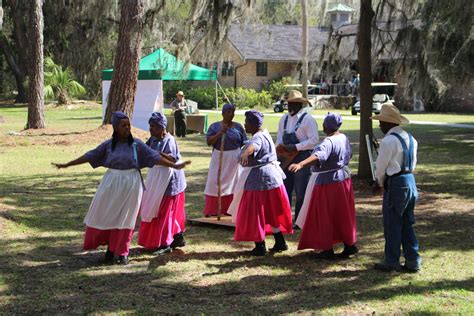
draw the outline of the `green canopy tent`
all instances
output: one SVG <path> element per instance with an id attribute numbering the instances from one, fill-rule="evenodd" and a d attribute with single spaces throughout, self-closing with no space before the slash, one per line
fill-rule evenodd
<path id="1" fill-rule="evenodd" d="M 162 111 L 163 107 L 163 81 L 176 80 L 212 80 L 216 82 L 216 107 L 218 106 L 217 101 L 217 87 L 218 85 L 216 71 L 207 69 L 190 63 L 186 63 L 180 60 L 162 48 L 140 59 L 137 89 L 135 97 L 134 112 L 131 125 L 146 130 L 148 129 L 148 119 L 151 113 L 155 111 Z M 107 69 L 102 71 L 102 92 L 103 116 L 107 105 L 107 100 L 113 73 L 113 69 Z"/>

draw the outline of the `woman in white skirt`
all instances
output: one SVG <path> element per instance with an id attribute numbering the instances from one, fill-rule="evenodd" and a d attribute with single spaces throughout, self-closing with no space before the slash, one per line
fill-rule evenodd
<path id="1" fill-rule="evenodd" d="M 97 147 L 80 157 L 65 164 L 53 164 L 59 169 L 89 162 L 94 169 L 100 166 L 109 168 L 99 186 L 84 221 L 86 228 L 83 249 L 88 250 L 95 249 L 102 244 L 108 246 L 105 256 L 105 263 L 114 263 L 114 256 L 118 256 L 118 262 L 122 264 L 128 264 L 128 258 L 129 248 L 139 209 L 143 191 L 143 182 L 140 172 L 141 168 L 159 165 L 180 169 L 190 162 L 175 163 L 163 157 L 140 140 L 132 137 L 129 118 L 123 112 L 114 112 L 112 117 L 113 133 L 112 138 L 104 142 Z"/>
<path id="2" fill-rule="evenodd" d="M 221 187 L 221 215 L 227 215 L 228 206 L 232 203 L 234 186 L 237 180 L 238 172 L 240 149 L 248 139 L 242 125 L 233 121 L 235 108 L 234 104 L 225 104 L 222 109 L 223 121 L 212 123 L 207 132 L 207 144 L 213 148 L 205 190 L 205 203 L 204 214 L 206 217 L 213 216 L 218 214 L 218 177 L 219 161 L 222 156 L 222 166 L 225 171 L 221 173 L 220 183 Z"/>
<path id="3" fill-rule="evenodd" d="M 183 234 L 185 227 L 185 194 L 186 182 L 183 170 L 177 170 L 162 166 L 155 166 L 148 172 L 146 186 L 147 190 L 144 192 L 140 209 L 141 221 L 138 236 L 138 244 L 150 250 L 156 250 L 154 254 L 170 253 L 172 249 L 185 246 L 185 242 Z M 154 112 L 149 120 L 150 130 L 151 137 L 146 144 L 169 160 L 180 161 L 181 157 L 177 143 L 174 137 L 166 131 L 167 122 L 166 118 L 162 113 Z"/>

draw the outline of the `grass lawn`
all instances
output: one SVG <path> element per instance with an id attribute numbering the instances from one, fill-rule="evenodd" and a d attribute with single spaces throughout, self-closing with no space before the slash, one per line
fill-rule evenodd
<path id="1" fill-rule="evenodd" d="M 416 209 L 416 227 L 424 263 L 422 272 L 417 274 L 380 273 L 370 268 L 383 257 L 383 235 L 380 196 L 371 196 L 366 182 L 354 178 L 357 214 L 359 254 L 350 260 L 333 262 L 315 261 L 308 251 L 296 251 L 299 232 L 289 237 L 290 251 L 261 258 L 247 257 L 244 252 L 252 248 L 253 244 L 233 242 L 233 230 L 188 225 L 186 231 L 187 247 L 157 258 L 140 250 L 134 237 L 129 266 L 104 266 L 99 264 L 105 249 L 86 253 L 82 251 L 83 218 L 105 170 L 83 165 L 59 171 L 50 166 L 50 162 L 65 162 L 82 154 L 110 136 L 110 127 L 99 128 L 101 112 L 99 107 L 79 107 L 72 109 L 49 107 L 46 111 L 46 130 L 20 132 L 26 121 L 27 109 L 23 107 L 2 105 L 0 112 L 0 314 L 105 313 L 239 314 L 302 313 L 451 313 L 474 314 L 474 238 L 472 232 L 474 221 L 474 129 L 413 125 L 405 127 L 420 141 L 416 175 L 420 191 L 420 200 Z M 186 193 L 187 217 L 200 217 L 204 202 L 203 194 L 211 151 L 205 144 L 205 136 L 194 134 L 179 142 L 182 155 L 193 163 L 186 171 L 188 186 Z M 474 123 L 474 115 L 433 115 L 415 114 L 409 119 L 465 123 Z M 351 166 L 356 171 L 358 154 L 358 121 L 345 120 L 342 130 L 352 139 L 354 156 Z M 268 116 L 264 124 L 274 136 L 279 117 Z M 134 131 L 136 137 L 147 138 L 147 132 Z M 220 118 L 216 115 L 209 115 L 210 123 Z M 375 134 L 382 136 L 374 122 Z M 243 116 L 236 116 L 236 121 L 243 122 Z M 266 242 L 271 246 L 273 242 L 270 236 Z"/>

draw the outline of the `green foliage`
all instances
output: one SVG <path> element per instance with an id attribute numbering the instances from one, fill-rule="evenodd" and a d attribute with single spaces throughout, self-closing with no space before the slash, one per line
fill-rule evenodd
<path id="1" fill-rule="evenodd" d="M 272 102 L 272 97 L 270 93 L 264 90 L 258 92 L 253 89 L 237 88 L 228 88 L 224 90 L 232 103 L 233 102 L 239 108 L 266 108 L 271 106 Z"/>
<path id="2" fill-rule="evenodd" d="M 45 85 L 44 89 L 45 97 L 49 99 L 58 99 L 58 104 L 65 104 L 69 103 L 69 97 L 73 97 L 82 95 L 86 93 L 86 89 L 80 84 L 74 80 L 73 72 L 69 67 L 63 70 L 62 66 L 55 64 L 51 57 L 47 57 L 45 60 L 45 70 L 44 75 L 45 81 Z"/>
<path id="3" fill-rule="evenodd" d="M 268 90 L 271 95 L 273 100 L 275 100 L 281 98 L 281 97 L 289 92 L 290 88 L 286 87 L 285 86 L 285 85 L 293 83 L 293 78 L 291 77 L 284 77 L 282 78 L 277 80 L 273 80 L 268 86 Z"/>

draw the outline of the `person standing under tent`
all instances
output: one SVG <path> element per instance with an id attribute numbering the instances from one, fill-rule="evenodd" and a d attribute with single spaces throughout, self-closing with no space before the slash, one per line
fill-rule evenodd
<path id="1" fill-rule="evenodd" d="M 161 165 L 177 169 L 180 169 L 191 162 L 175 163 L 161 156 L 140 140 L 132 136 L 129 118 L 122 112 L 113 112 L 112 118 L 113 134 L 111 139 L 107 140 L 94 149 L 89 151 L 80 157 L 65 164 L 52 163 L 59 169 L 82 164 L 88 162 L 94 168 L 101 166 L 108 168 L 96 192 L 84 221 L 86 227 L 83 248 L 87 250 L 95 249 L 101 245 L 107 245 L 107 251 L 105 255 L 105 263 L 114 263 L 114 256 L 118 256 L 118 263 L 123 264 L 128 264 L 129 247 L 133 236 L 133 232 L 138 214 L 143 191 L 143 180 L 140 172 L 141 168 Z"/>
<path id="2" fill-rule="evenodd" d="M 291 154 L 296 154 L 292 162 L 297 163 L 302 161 L 310 156 L 311 152 L 315 147 L 319 141 L 318 126 L 315 120 L 302 106 L 309 104 L 308 100 L 302 96 L 301 92 L 294 90 L 290 91 L 287 101 L 288 103 L 288 113 L 282 116 L 279 122 L 277 137 L 277 151 L 279 155 L 283 152 L 287 152 Z M 294 174 L 285 169 L 286 178 L 284 182 L 288 197 L 291 205 L 293 191 L 295 191 L 296 198 L 295 213 L 295 220 L 297 218 L 304 200 L 304 196 L 310 175 L 310 166 L 303 168 Z"/>
<path id="3" fill-rule="evenodd" d="M 262 130 L 263 114 L 255 110 L 245 111 L 245 131 L 252 134 L 252 138 L 243 148 L 240 158 L 241 164 L 244 168 L 237 184 L 232 203 L 229 210 L 236 224 L 234 237 L 235 241 L 255 241 L 255 247 L 250 254 L 256 256 L 262 256 L 266 254 L 265 236 L 272 233 L 276 243 L 270 250 L 274 252 L 284 251 L 288 249 L 283 234 L 293 234 L 292 226 L 291 209 L 286 191 L 283 184 L 284 172 L 279 166 L 277 159 L 275 146 L 271 137 L 267 130 Z"/>
<path id="4" fill-rule="evenodd" d="M 240 149 L 247 140 L 246 132 L 240 123 L 233 122 L 235 106 L 229 103 L 223 105 L 222 112 L 223 120 L 212 124 L 209 128 L 207 134 L 207 144 L 213 147 L 212 153 L 205 190 L 205 203 L 204 214 L 206 217 L 218 214 L 218 183 L 220 179 L 221 197 L 221 213 L 225 215 L 232 200 L 234 187 L 237 180 L 239 163 Z M 221 155 L 222 159 L 221 165 L 226 171 L 221 173 L 221 178 L 218 180 L 218 172 Z M 220 151 L 223 144 L 223 152 Z"/>
<path id="5" fill-rule="evenodd" d="M 417 142 L 411 134 L 402 129 L 399 125 L 409 123 L 408 119 L 401 115 L 399 111 L 391 102 L 382 105 L 380 114 L 373 116 L 372 120 L 379 120 L 381 130 L 385 135 L 380 144 L 378 156 L 376 162 L 376 182 L 374 186 L 374 193 L 379 192 L 382 186 L 384 188 L 383 199 L 383 220 L 385 244 L 384 255 L 384 260 L 374 266 L 375 269 L 386 272 L 399 271 L 416 272 L 420 270 L 422 261 L 419 252 L 419 243 L 413 227 L 415 221 L 414 210 L 418 196 L 415 178 L 413 174 L 417 161 Z M 403 254 L 405 258 L 405 264 L 400 267 L 400 248 L 403 248 Z"/>
<path id="6" fill-rule="evenodd" d="M 346 258 L 358 252 L 356 245 L 356 223 L 354 195 L 350 171 L 348 167 L 352 154 L 350 143 L 348 137 L 339 131 L 343 119 L 339 114 L 328 113 L 323 122 L 323 130 L 327 136 L 315 149 L 309 158 L 288 167 L 291 172 L 297 172 L 306 166 L 313 165 L 313 172 L 302 209 L 296 223 L 302 227 L 298 250 L 311 249 L 322 251 L 314 255 L 319 259 L 335 259 L 333 245 L 344 242 L 344 251 L 338 256 Z"/>
<path id="7" fill-rule="evenodd" d="M 186 113 L 187 103 L 184 97 L 183 91 L 178 91 L 176 95 L 176 99 L 171 102 L 170 106 L 173 112 L 175 124 L 175 131 L 177 137 L 186 137 L 186 128 L 187 130 L 186 121 Z"/>
<path id="8" fill-rule="evenodd" d="M 154 254 L 170 253 L 172 249 L 185 246 L 185 242 L 183 234 L 185 227 L 185 193 L 186 183 L 184 171 L 162 166 L 155 166 L 148 172 L 146 186 L 147 190 L 144 192 L 140 209 L 140 214 L 141 220 L 138 235 L 138 244 L 148 249 L 156 250 Z M 181 158 L 178 146 L 174 137 L 166 131 L 167 121 L 165 116 L 159 112 L 153 112 L 149 120 L 151 138 L 145 143 L 151 148 L 166 158 L 175 162 L 179 162 Z"/>

